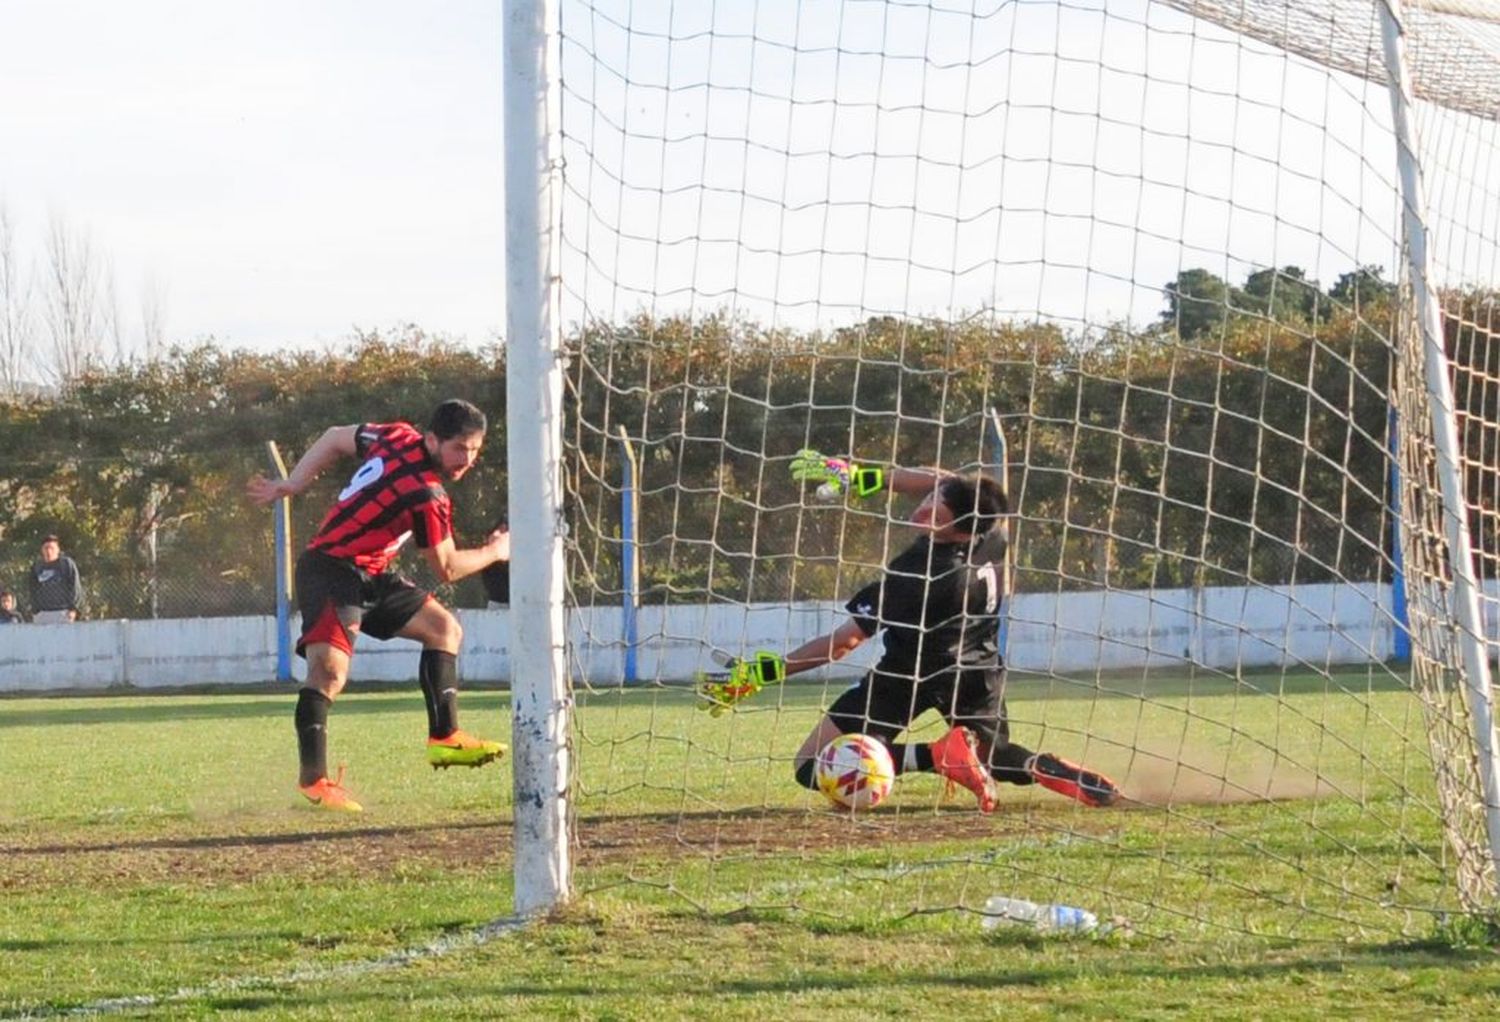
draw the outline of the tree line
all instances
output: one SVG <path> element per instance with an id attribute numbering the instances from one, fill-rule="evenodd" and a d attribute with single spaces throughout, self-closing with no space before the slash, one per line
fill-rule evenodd
<path id="1" fill-rule="evenodd" d="M 971 467 L 985 462 L 984 410 L 998 407 L 1007 426 L 1019 589 L 1138 588 L 1384 579 L 1390 573 L 1389 442 L 1395 291 L 1369 267 L 1323 291 L 1290 266 L 1219 292 L 1210 275 L 1188 270 L 1167 286 L 1167 309 L 1157 324 L 1083 329 L 977 315 L 953 322 L 883 317 L 820 332 L 773 328 L 721 314 L 695 318 L 640 315 L 623 323 L 582 323 L 567 336 L 566 411 L 570 584 L 579 603 L 619 601 L 621 429 L 640 453 L 641 586 L 646 602 L 832 599 L 868 579 L 909 537 L 892 521 L 910 509 L 898 503 L 819 505 L 791 483 L 787 462 L 803 446 L 884 463 Z M 483 459 L 454 492 L 460 543 L 476 542 L 505 508 L 505 362 L 502 348 L 465 349 L 408 331 L 360 334 L 339 350 L 253 354 L 203 345 L 81 374 L 56 391 L 0 399 L 0 427 L 10 451 L 0 489 L 0 583 L 21 580 L 43 534 L 58 532 L 83 570 L 95 617 L 267 612 L 274 603 L 270 515 L 242 499 L 244 478 L 265 466 L 268 439 L 294 459 L 329 424 L 404 417 L 419 424 L 442 397 L 463 396 L 485 408 L 492 422 Z M 335 471 L 292 504 L 297 544 L 304 543 L 344 479 Z M 1453 318 L 1449 350 L 1478 366 L 1500 358 L 1486 331 Z M 1494 396 L 1481 387 L 1461 399 L 1471 422 L 1495 431 Z M 472 580 L 447 595 L 461 606 L 484 603 Z M 1465 433 L 1480 457 L 1486 433 Z M 406 557 L 405 569 L 421 574 L 421 558 Z"/>

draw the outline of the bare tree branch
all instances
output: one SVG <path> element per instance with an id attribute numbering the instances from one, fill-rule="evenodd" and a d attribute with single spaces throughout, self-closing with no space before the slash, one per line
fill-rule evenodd
<path id="1" fill-rule="evenodd" d="M 45 275 L 45 319 L 50 342 L 50 363 L 42 368 L 57 382 L 64 384 L 81 376 L 92 366 L 102 364 L 106 329 L 105 316 L 100 307 L 101 270 L 86 232 L 72 232 L 62 218 L 54 215 L 49 226 Z"/>
<path id="2" fill-rule="evenodd" d="M 33 357 L 32 346 L 34 323 L 30 305 L 30 285 L 22 276 L 15 244 L 14 222 L 7 206 L 0 202 L 0 390 L 13 393 L 26 378 L 27 363 Z"/>
<path id="3" fill-rule="evenodd" d="M 142 288 L 141 301 L 142 346 L 144 357 L 148 362 L 163 355 L 166 345 L 165 335 L 166 331 L 165 294 L 164 288 L 154 274 L 148 274 Z"/>

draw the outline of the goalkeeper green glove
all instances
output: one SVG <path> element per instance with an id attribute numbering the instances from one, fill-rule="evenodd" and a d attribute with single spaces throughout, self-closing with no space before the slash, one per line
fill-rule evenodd
<path id="1" fill-rule="evenodd" d="M 815 482 L 819 484 L 818 495 L 826 499 L 832 499 L 851 491 L 857 497 L 863 498 L 876 494 L 885 486 L 884 470 L 875 466 L 861 466 L 846 460 L 828 457 L 813 449 L 805 449 L 798 452 L 791 462 L 791 474 L 797 482 Z"/>
<path id="2" fill-rule="evenodd" d="M 739 702 L 759 692 L 765 685 L 784 682 L 786 675 L 786 662 L 780 655 L 766 651 L 757 651 L 751 659 L 733 659 L 726 664 L 726 671 L 721 673 L 699 673 L 696 691 L 700 697 L 698 706 L 716 717 L 731 709 Z"/>

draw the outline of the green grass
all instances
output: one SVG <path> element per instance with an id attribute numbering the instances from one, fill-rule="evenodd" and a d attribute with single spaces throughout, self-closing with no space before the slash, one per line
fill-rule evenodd
<path id="1" fill-rule="evenodd" d="M 1500 983 L 1492 925 L 1456 915 L 1417 708 L 1409 695 L 1360 672 L 1336 678 L 1290 677 L 1017 682 L 1010 695 L 1015 740 L 1083 759 L 1112 773 L 1140 804 L 1093 812 L 1037 789 L 1004 788 L 1001 812 L 984 819 L 927 776 L 903 776 L 889 805 L 857 819 L 837 814 L 791 781 L 791 756 L 831 693 L 809 685 L 770 693 L 749 711 L 711 720 L 677 688 L 583 694 L 578 702 L 576 901 L 553 920 L 474 941 L 475 928 L 510 913 L 509 766 L 432 773 L 421 760 L 422 703 L 414 691 L 351 692 L 334 710 L 329 741 L 368 813 L 335 818 L 297 806 L 290 692 L 0 700 L 0 1014 L 62 1009 L 141 994 L 157 1000 L 124 1011 L 192 1018 L 225 1010 L 271 1017 L 853 1018 L 862 1016 L 1079 1017 L 1454 1017 L 1492 1012 Z M 978 907 L 994 892 L 1081 904 L 1114 921 L 1110 933 L 1068 938 L 979 926 Z M 499 737 L 509 733 L 508 697 L 484 690 L 463 695 L 464 726 Z M 390 958 L 444 939 L 453 945 L 442 955 Z"/>

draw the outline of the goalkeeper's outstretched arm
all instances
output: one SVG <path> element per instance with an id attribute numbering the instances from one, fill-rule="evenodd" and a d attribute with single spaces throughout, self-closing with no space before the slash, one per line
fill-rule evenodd
<path id="1" fill-rule="evenodd" d="M 765 651 L 731 661 L 723 674 L 703 674 L 698 677 L 697 691 L 702 700 L 700 706 L 716 717 L 757 693 L 768 684 L 779 684 L 792 674 L 800 673 L 840 659 L 859 646 L 867 637 L 863 629 L 853 618 L 834 631 L 806 642 L 785 656 Z"/>
<path id="2" fill-rule="evenodd" d="M 883 467 L 825 455 L 815 449 L 803 449 L 792 459 L 791 473 L 795 481 L 819 483 L 819 495 L 829 499 L 846 493 L 858 498 L 873 496 L 886 489 L 902 494 L 923 497 L 932 494 L 941 483 L 954 474 L 942 470 L 925 468 Z"/>
<path id="3" fill-rule="evenodd" d="M 864 642 L 867 637 L 863 629 L 854 619 L 849 619 L 832 632 L 806 642 L 785 655 L 786 675 L 792 675 L 816 668 L 842 659 Z"/>
<path id="4" fill-rule="evenodd" d="M 925 497 L 933 493 L 942 482 L 955 474 L 937 469 L 892 467 L 886 472 L 887 484 L 892 491 L 906 495 Z"/>

